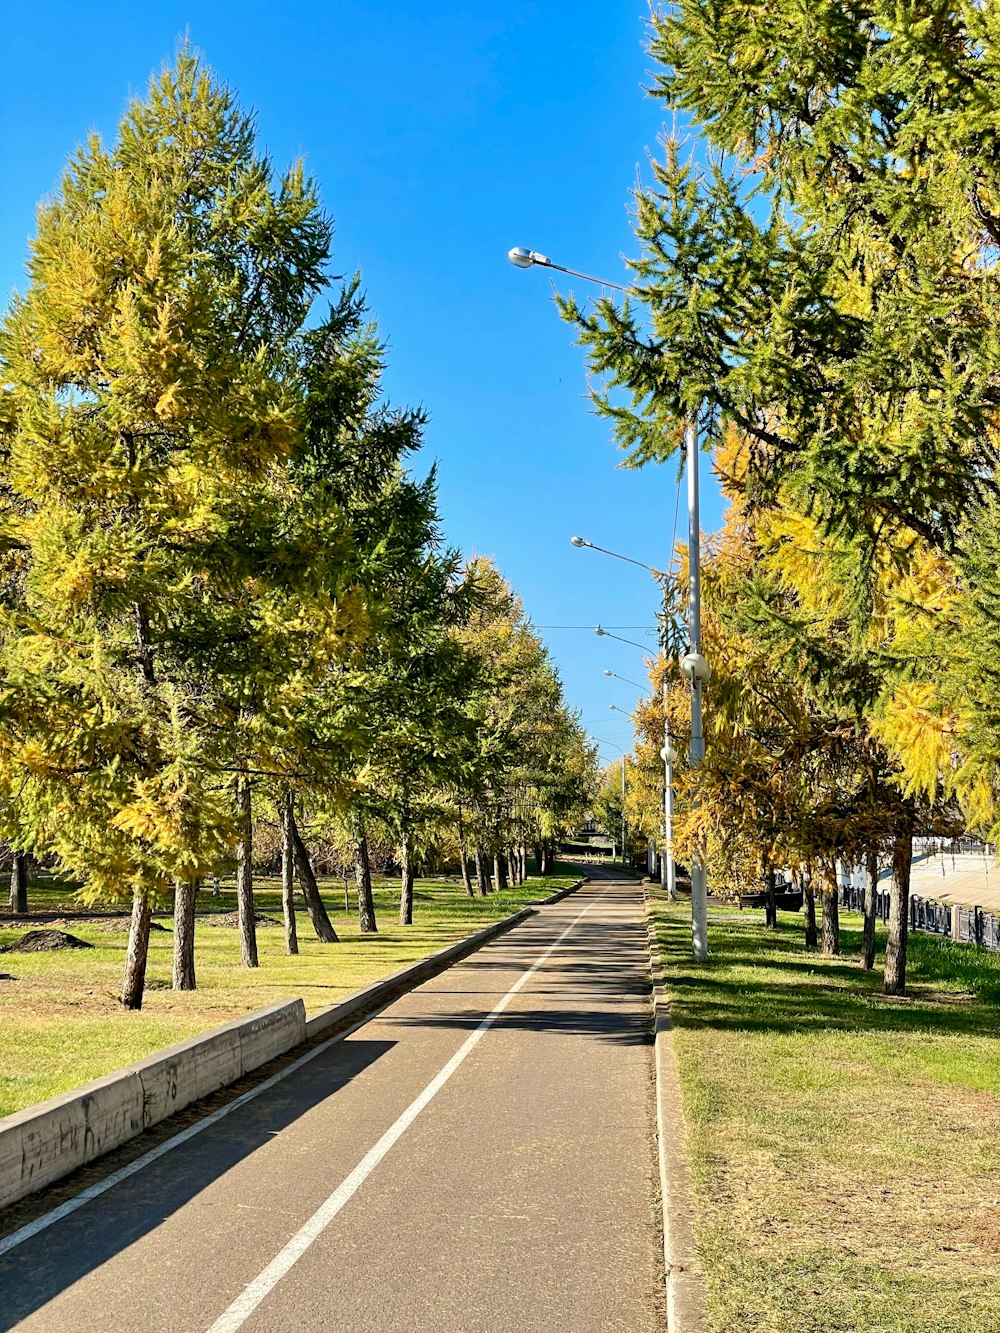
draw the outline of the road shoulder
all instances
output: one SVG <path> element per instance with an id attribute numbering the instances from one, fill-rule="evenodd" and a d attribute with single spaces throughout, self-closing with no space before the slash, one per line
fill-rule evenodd
<path id="1" fill-rule="evenodd" d="M 644 885 L 644 902 L 652 986 L 656 1104 L 656 1127 L 663 1222 L 664 1260 L 668 1327 L 671 1333 L 705 1333 L 703 1276 L 695 1238 L 694 1207 L 686 1145 L 686 1129 L 675 1050 L 663 972 L 651 911 L 652 903 L 648 888 Z"/>

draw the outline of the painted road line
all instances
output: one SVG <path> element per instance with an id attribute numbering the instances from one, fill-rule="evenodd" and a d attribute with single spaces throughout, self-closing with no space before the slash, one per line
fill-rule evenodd
<path id="1" fill-rule="evenodd" d="M 237 1333 L 258 1306 L 325 1230 L 394 1145 L 461 1065 L 474 1048 L 531 977 L 549 958 L 578 924 L 606 895 L 602 894 L 581 912 L 510 989 L 498 1004 L 470 1035 L 456 1053 L 375 1144 L 355 1168 L 259 1275 L 211 1326 L 207 1333 Z"/>
<path id="2" fill-rule="evenodd" d="M 255 1087 L 195 1123 L 57 1207 L 47 1212 L 0 1241 L 0 1257 L 32 1238 L 151 1164 L 169 1152 L 215 1124 L 271 1088 L 337 1043 L 345 1039 L 377 1016 L 380 1010 L 365 1017 L 345 1031 L 328 1039 Z"/>

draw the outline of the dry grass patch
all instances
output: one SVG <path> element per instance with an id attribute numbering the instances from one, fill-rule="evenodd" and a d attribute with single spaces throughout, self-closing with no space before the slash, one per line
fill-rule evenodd
<path id="1" fill-rule="evenodd" d="M 691 965 L 684 909 L 657 907 L 685 1102 L 712 1333 L 995 1333 L 1000 1327 L 1000 1189 L 995 1172 L 1000 1150 L 1000 960 L 921 936 L 913 942 L 911 999 L 900 1005 L 879 994 L 880 977 L 863 974 L 848 953 L 860 947 L 857 933 L 844 930 L 845 957 L 828 961 L 803 952 L 800 927 L 783 924 L 776 936 L 744 914 L 716 912 L 711 923 L 712 960 L 704 970 Z"/>

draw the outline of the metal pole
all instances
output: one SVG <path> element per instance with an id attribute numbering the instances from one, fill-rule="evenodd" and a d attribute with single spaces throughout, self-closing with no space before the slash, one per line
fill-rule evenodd
<path id="1" fill-rule="evenodd" d="M 673 855 L 673 817 L 674 807 L 672 773 L 672 764 L 665 757 L 664 762 L 664 851 L 661 866 L 661 886 L 670 902 L 676 900 L 676 872 Z M 663 730 L 664 752 L 669 754 L 671 747 L 670 724 L 668 706 L 669 694 L 667 673 L 665 669 L 662 684 Z M 669 638 L 667 628 L 671 611 L 668 602 L 668 580 L 664 578 L 663 615 L 663 639 L 662 646 L 665 667 Z M 670 551 L 669 570 L 674 552 Z"/>
<path id="2" fill-rule="evenodd" d="M 623 753 L 622 760 L 621 778 L 622 840 L 622 858 L 623 868 L 626 864 L 626 817 L 625 812 L 626 790 L 626 776 L 625 771 L 626 757 Z"/>
<path id="3" fill-rule="evenodd" d="M 698 445 L 697 424 L 693 417 L 687 424 L 685 438 L 688 490 L 689 622 L 689 652 L 701 653 L 700 529 Z M 697 962 L 706 962 L 708 955 L 707 920 L 707 887 L 704 848 L 699 838 L 695 846 L 691 866 L 692 942 L 693 959 Z M 693 769 L 699 768 L 704 761 L 705 751 L 702 717 L 702 683 L 694 678 L 691 683 L 691 722 L 690 761 Z M 698 784 L 695 776 L 692 800 L 698 804 Z"/>
<path id="4" fill-rule="evenodd" d="M 676 873 L 673 855 L 673 817 L 674 807 L 671 763 L 664 761 L 664 853 L 661 868 L 661 885 L 670 901 L 674 901 L 676 897 Z M 663 689 L 664 727 L 664 748 L 670 750 L 671 742 L 667 704 L 668 692 L 665 677 Z"/>

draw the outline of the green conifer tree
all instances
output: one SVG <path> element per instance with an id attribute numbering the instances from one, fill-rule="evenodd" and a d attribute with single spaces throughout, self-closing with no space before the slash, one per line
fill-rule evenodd
<path id="1" fill-rule="evenodd" d="M 291 347 L 325 278 L 331 229 L 299 164 L 275 182 L 269 161 L 255 149 L 253 120 L 186 48 L 125 113 L 111 147 L 93 136 L 71 159 L 59 190 L 41 209 L 28 267 L 29 284 L 7 313 L 0 340 L 9 451 L 5 478 L 13 498 L 4 515 L 3 545 L 25 552 L 24 600 L 4 615 L 0 788 L 32 845 L 83 876 L 89 899 L 133 896 L 133 923 L 123 1002 L 141 1005 L 151 895 L 194 882 L 215 863 L 236 830 L 235 790 L 246 760 L 231 743 L 218 692 L 204 677 L 206 644 L 220 655 L 230 650 L 215 611 L 238 574 L 250 582 L 261 573 L 254 545 L 300 427 L 301 399 Z"/>

